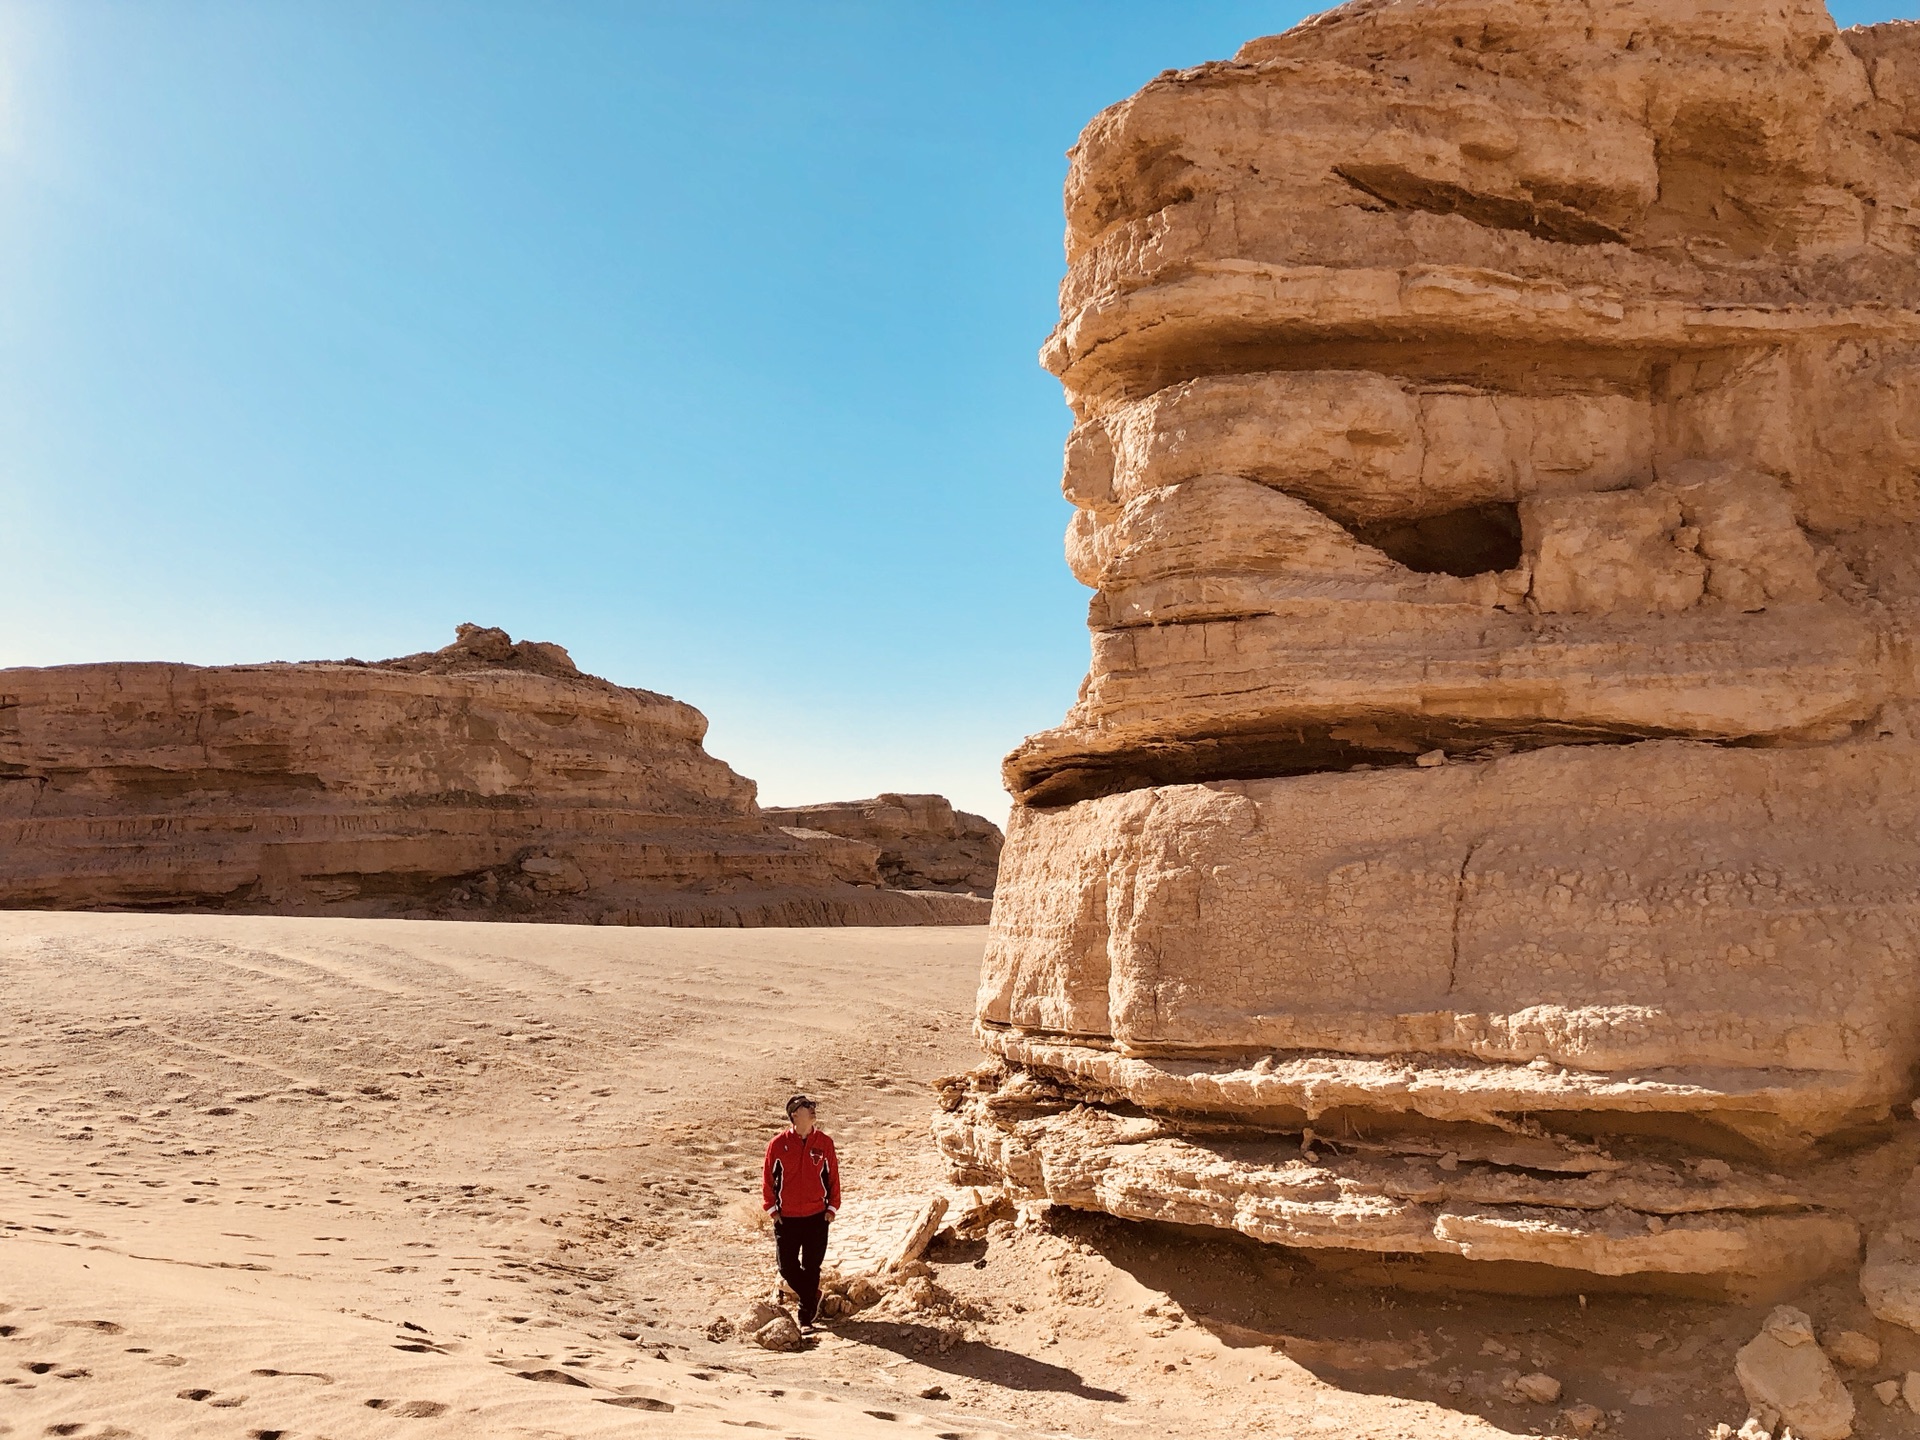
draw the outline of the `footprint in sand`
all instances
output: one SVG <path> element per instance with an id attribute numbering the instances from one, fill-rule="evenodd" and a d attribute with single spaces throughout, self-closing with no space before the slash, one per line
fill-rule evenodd
<path id="1" fill-rule="evenodd" d="M 199 1402 L 204 1401 L 212 1408 L 237 1408 L 245 1404 L 248 1397 L 244 1395 L 218 1395 L 212 1390 L 196 1387 L 177 1392 L 177 1398 Z"/>
<path id="2" fill-rule="evenodd" d="M 564 1384 L 572 1386 L 587 1387 L 588 1382 L 555 1367 L 536 1370 L 514 1372 L 518 1378 L 534 1381 Z"/>
<path id="3" fill-rule="evenodd" d="M 445 1403 L 431 1400 L 412 1400 L 404 1401 L 376 1398 L 364 1402 L 366 1407 L 399 1417 L 410 1418 L 434 1418 L 444 1414 L 448 1407 Z"/>

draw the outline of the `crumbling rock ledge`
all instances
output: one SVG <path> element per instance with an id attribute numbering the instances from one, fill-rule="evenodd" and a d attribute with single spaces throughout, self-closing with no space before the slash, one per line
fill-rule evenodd
<path id="1" fill-rule="evenodd" d="M 971 895 L 891 889 L 882 884 L 879 847 L 822 832 L 794 832 L 758 811 L 753 784 L 704 751 L 705 717 L 689 704 L 581 674 L 563 648 L 465 624 L 450 647 L 398 659 L 216 667 L 137 663 L 0 670 L 0 905 L 10 908 L 223 910 L 244 913 L 539 920 L 640 925 L 983 924 L 990 904 Z"/>
<path id="2" fill-rule="evenodd" d="M 963 1180 L 992 1179 L 1020 1196 L 1142 1220 L 1226 1227 L 1258 1239 L 1310 1250 L 1362 1251 L 1407 1257 L 1444 1256 L 1656 1283 L 1665 1290 L 1753 1298 L 1782 1294 L 1855 1258 L 1861 1238 L 1857 1221 L 1832 1205 L 1841 1187 L 1832 1177 L 1799 1186 L 1758 1167 L 1686 1158 L 1670 1147 L 1630 1141 L 1607 1148 L 1551 1139 L 1543 1132 L 1506 1135 L 1462 1127 L 1365 1139 L 1306 1128 L 1283 1137 L 1260 1125 L 1113 1112 L 1076 1089 L 991 1067 L 948 1082 L 934 1133 Z"/>

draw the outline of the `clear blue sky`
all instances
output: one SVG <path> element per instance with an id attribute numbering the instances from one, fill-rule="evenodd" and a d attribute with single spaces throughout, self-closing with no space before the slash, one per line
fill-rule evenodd
<path id="1" fill-rule="evenodd" d="M 151 657 L 204 663 L 397 654 L 443 644 L 461 619 L 567 645 L 585 669 L 687 699 L 712 718 L 709 746 L 781 804 L 925 788 L 1001 817 L 997 759 L 1025 733 L 1058 721 L 1085 666 L 1084 596 L 1063 566 L 1057 473 L 1067 413 L 1033 355 L 1054 317 L 1064 152 L 1088 117 L 1166 68 L 1229 55 L 1242 39 L 1287 28 L 1308 7 L 1223 0 L 874 0 L 870 3 L 408 0 L 0 0 L 0 665 Z M 1911 2 L 1837 6 L 1843 24 L 1915 14 Z"/>

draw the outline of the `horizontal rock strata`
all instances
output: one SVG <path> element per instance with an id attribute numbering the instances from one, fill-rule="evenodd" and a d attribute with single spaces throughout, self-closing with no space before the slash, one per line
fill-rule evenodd
<path id="1" fill-rule="evenodd" d="M 1911 1015 L 1920 973 L 1903 961 L 1920 931 L 1920 840 L 1903 816 L 1920 771 L 1912 749 L 1859 741 L 1810 750 L 1732 749 L 1676 741 L 1627 746 L 1557 747 L 1475 764 L 1144 789 L 1056 810 L 1018 810 L 978 1009 L 990 1049 L 1081 1045 L 1100 1060 L 1342 1053 L 1373 1068 L 1407 1054 L 1454 1058 L 1466 1071 L 1415 1067 L 1402 1105 L 1440 1119 L 1552 1110 L 1701 1112 L 1770 1149 L 1789 1152 L 1848 1122 L 1882 1114 L 1905 1094 L 1920 1043 Z M 1237 1098 L 1190 1081 L 1185 1109 L 1295 1108 L 1312 1118 L 1312 1087 L 1273 1072 Z"/>
<path id="2" fill-rule="evenodd" d="M 1335 1140 L 1309 1127 L 1283 1140 L 1250 1125 L 1119 1115 L 1086 1100 L 1082 1086 L 1006 1082 L 1006 1072 L 987 1073 L 950 1087 L 934 1132 L 965 1178 L 992 1178 L 1031 1198 L 1143 1220 L 1215 1226 L 1298 1248 L 1449 1257 L 1575 1270 L 1608 1277 L 1691 1281 L 1716 1294 L 1777 1294 L 1855 1259 L 1861 1228 L 1836 1202 L 1832 1179 L 1804 1187 L 1757 1167 L 1679 1158 L 1662 1148 L 1626 1161 L 1607 1150 L 1495 1132 Z"/>
<path id="3" fill-rule="evenodd" d="M 1042 352 L 1075 411 L 1064 471 L 1068 566 L 1091 590 L 1092 667 L 1064 724 L 1024 741 L 1004 767 L 1014 805 L 979 1000 L 988 1069 L 951 1091 L 941 1137 L 961 1169 L 1064 1204 L 1225 1227 L 1307 1248 L 1511 1261 L 1661 1284 L 1687 1275 L 1741 1289 L 1846 1263 L 1891 1199 L 1831 1177 L 1900 1146 L 1920 1045 L 1920 847 L 1913 830 L 1920 556 L 1920 25 L 1838 31 L 1816 0 L 1748 6 L 1597 0 L 1568 12 L 1509 0 L 1356 0 L 1222 62 L 1165 75 L 1091 123 L 1071 156 L 1061 324 Z M 1889 1293 L 1906 1284 L 1899 1238 L 1879 1242 Z M 1530 1160 L 1468 1165 L 1466 1155 L 1523 1142 Z M 1459 1168 L 1414 1176 L 1410 1156 L 1436 1148 Z M 1603 1151 L 1627 1168 L 1580 1170 Z"/>
<path id="4" fill-rule="evenodd" d="M 12 908 L 188 908 L 266 913 L 499 918 L 694 925 L 963 923 L 984 921 L 987 906 L 973 897 L 891 891 L 881 884 L 878 847 L 822 833 L 797 835 L 759 814 L 752 784 L 701 748 L 707 721 L 691 705 L 580 674 L 559 646 L 511 642 L 502 632 L 467 626 L 448 649 L 393 661 L 210 667 L 141 663 L 0 670 L 0 904 Z"/>

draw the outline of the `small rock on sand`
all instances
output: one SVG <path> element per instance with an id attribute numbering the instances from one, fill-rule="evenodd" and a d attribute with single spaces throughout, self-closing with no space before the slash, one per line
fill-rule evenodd
<path id="1" fill-rule="evenodd" d="M 1901 1389 L 1902 1395 L 1911 1411 L 1920 1415 L 1920 1372 L 1908 1371 L 1905 1376 Z"/>
<path id="2" fill-rule="evenodd" d="M 1883 1406 L 1892 1406 L 1901 1398 L 1902 1388 L 1901 1381 L 1891 1378 L 1876 1384 L 1873 1388 L 1873 1392 Z"/>
<path id="3" fill-rule="evenodd" d="M 732 1329 L 739 1335 L 753 1335 L 773 1320 L 788 1314 L 783 1307 L 771 1300 L 763 1299 L 755 1302 L 732 1322 Z"/>
<path id="4" fill-rule="evenodd" d="M 730 1333 L 749 1340 L 765 1349 L 780 1351 L 799 1349 L 804 1340 L 795 1320 L 784 1308 L 769 1300 L 760 1300 L 731 1322 L 717 1321 L 709 1332 L 722 1325 L 730 1325 Z"/>
<path id="5" fill-rule="evenodd" d="M 1873 1336 L 1854 1330 L 1844 1330 L 1828 1338 L 1823 1347 L 1834 1362 L 1842 1367 L 1855 1370 L 1865 1370 L 1877 1366 L 1881 1359 L 1881 1346 Z"/>
<path id="6" fill-rule="evenodd" d="M 1606 1413 L 1594 1404 L 1582 1402 L 1565 1409 L 1560 1417 L 1565 1430 L 1575 1437 L 1589 1437 L 1598 1433 L 1605 1427 Z"/>
<path id="7" fill-rule="evenodd" d="M 1802 1310 L 1782 1305 L 1771 1311 L 1758 1336 L 1737 1352 L 1736 1375 L 1751 1405 L 1760 1413 L 1777 1413 L 1802 1440 L 1844 1440 L 1851 1435 L 1855 1407 L 1851 1396 L 1835 1375 L 1831 1361 L 1816 1343 L 1810 1318 Z"/>
<path id="8" fill-rule="evenodd" d="M 793 1318 L 783 1313 L 755 1332 L 752 1336 L 754 1343 L 765 1349 L 776 1351 L 791 1351 L 800 1348 L 804 1342 L 801 1331 Z"/>
<path id="9" fill-rule="evenodd" d="M 1541 1371 L 1519 1377 L 1515 1382 L 1515 1388 L 1526 1400 L 1540 1404 L 1551 1404 L 1559 1399 L 1562 1388 L 1561 1383 L 1555 1378 Z"/>

